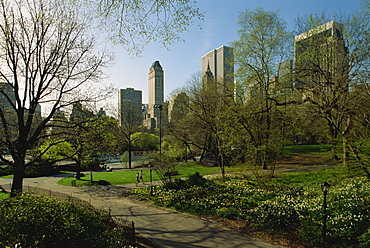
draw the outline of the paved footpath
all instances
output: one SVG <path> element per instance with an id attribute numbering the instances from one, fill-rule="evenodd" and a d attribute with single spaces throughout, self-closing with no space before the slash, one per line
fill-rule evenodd
<path id="1" fill-rule="evenodd" d="M 136 231 L 141 235 L 157 243 L 163 247 L 186 248 L 199 248 L 204 247 L 215 248 L 220 247 L 224 248 L 243 247 L 259 247 L 263 248 L 282 247 L 257 238 L 247 236 L 220 226 L 211 222 L 201 220 L 187 215 L 137 202 L 121 196 L 125 191 L 136 187 L 135 184 L 116 186 L 98 186 L 82 187 L 62 186 L 55 183 L 66 175 L 57 175 L 57 176 L 33 178 L 28 178 L 24 179 L 24 187 L 30 186 L 42 188 L 57 192 L 65 193 L 90 202 L 94 207 L 111 211 L 111 214 L 134 222 Z M 0 178 L 0 185 L 8 188 L 12 180 L 9 179 Z M 149 186 L 140 184 L 138 187 L 142 187 Z"/>

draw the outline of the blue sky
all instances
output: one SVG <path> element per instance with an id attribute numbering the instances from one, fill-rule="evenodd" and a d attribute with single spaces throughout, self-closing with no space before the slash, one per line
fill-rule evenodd
<path id="1" fill-rule="evenodd" d="M 185 33 L 181 36 L 186 42 L 177 43 L 169 47 L 169 51 L 157 44 L 150 44 L 145 48 L 140 57 L 133 58 L 123 48 L 115 47 L 116 60 L 115 64 L 106 71 L 109 78 L 105 79 L 103 83 L 112 84 L 119 89 L 130 87 L 143 91 L 143 103 L 148 103 L 148 74 L 151 64 L 156 60 L 160 61 L 165 73 L 165 99 L 167 100 L 169 94 L 175 89 L 185 85 L 185 82 L 195 73 L 201 71 L 201 57 L 208 52 L 222 45 L 230 45 L 231 42 L 238 39 L 237 32 L 239 28 L 237 24 L 239 12 L 248 9 L 253 10 L 258 7 L 262 7 L 265 10 L 280 10 L 280 16 L 287 21 L 289 30 L 293 32 L 295 25 L 295 21 L 298 16 L 304 16 L 324 11 L 329 14 L 339 10 L 346 12 L 360 9 L 360 0 L 198 0 L 198 6 L 202 12 L 206 12 L 204 22 L 197 21 L 190 29 L 190 33 Z M 113 107 L 117 107 L 117 95 L 108 101 Z M 197 25 L 201 25 L 201 31 Z"/>

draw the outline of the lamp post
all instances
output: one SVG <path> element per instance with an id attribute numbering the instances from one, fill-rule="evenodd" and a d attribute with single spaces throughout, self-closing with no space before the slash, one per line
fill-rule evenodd
<path id="1" fill-rule="evenodd" d="M 148 165 L 150 172 L 150 196 L 154 195 L 153 194 L 152 179 L 152 165 L 150 164 Z"/>
<path id="2" fill-rule="evenodd" d="M 323 198 L 323 218 L 322 235 L 322 241 L 325 242 L 326 242 L 326 236 L 327 228 L 326 224 L 327 220 L 327 194 L 330 187 L 330 186 L 331 185 L 326 182 L 325 182 L 321 184 L 321 188 L 323 193 L 324 200 Z"/>
<path id="3" fill-rule="evenodd" d="M 154 108 L 158 108 L 159 110 L 159 144 L 160 156 L 160 160 L 161 162 L 162 151 L 162 147 L 161 143 L 162 139 L 162 123 L 161 123 L 162 121 L 161 114 L 163 107 L 162 105 L 154 105 Z"/>

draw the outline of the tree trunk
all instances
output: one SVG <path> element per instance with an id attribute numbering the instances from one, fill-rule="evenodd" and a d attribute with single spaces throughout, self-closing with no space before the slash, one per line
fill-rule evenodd
<path id="1" fill-rule="evenodd" d="M 130 170 L 132 166 L 132 164 L 131 159 L 132 161 L 131 149 L 132 151 L 131 146 L 131 138 L 129 138 L 128 141 L 128 166 Z"/>
<path id="2" fill-rule="evenodd" d="M 343 140 L 343 166 L 346 168 L 348 168 L 348 156 L 347 145 L 345 140 Z"/>
<path id="3" fill-rule="evenodd" d="M 76 180 L 80 180 L 81 178 L 81 163 L 79 159 L 77 160 L 76 161 Z"/>
<path id="4" fill-rule="evenodd" d="M 23 185 L 23 181 L 25 168 L 24 164 L 20 164 L 22 165 L 15 165 L 14 168 L 14 175 L 13 180 L 10 197 L 15 197 L 20 194 L 22 193 Z"/>

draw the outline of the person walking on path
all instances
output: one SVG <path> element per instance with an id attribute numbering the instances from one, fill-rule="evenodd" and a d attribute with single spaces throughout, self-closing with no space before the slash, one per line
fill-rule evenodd
<path id="1" fill-rule="evenodd" d="M 140 176 L 138 172 L 136 175 L 136 184 L 135 182 L 136 186 L 137 186 L 140 181 Z"/>
<path id="2" fill-rule="evenodd" d="M 144 185 L 143 173 L 142 169 L 139 173 L 139 182 L 142 181 Z"/>

